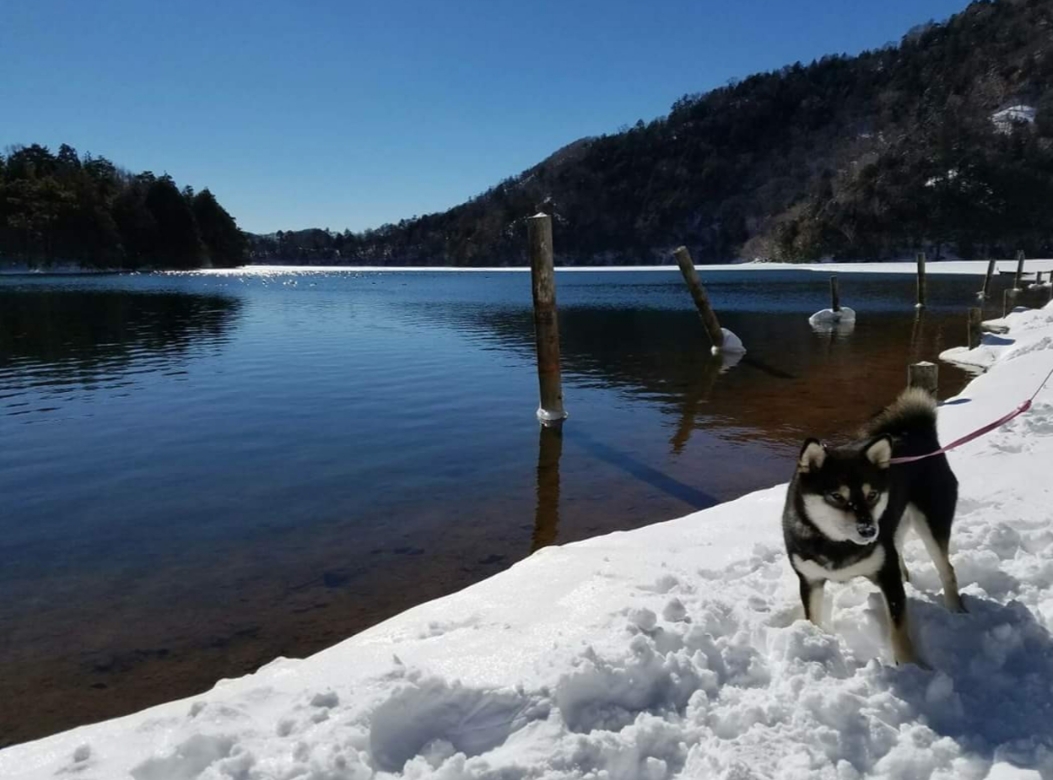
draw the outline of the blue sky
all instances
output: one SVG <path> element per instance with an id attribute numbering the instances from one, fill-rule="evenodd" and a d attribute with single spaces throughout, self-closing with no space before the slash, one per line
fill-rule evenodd
<path id="1" fill-rule="evenodd" d="M 961 11 L 965 0 L 882 0 L 753 0 L 723 1 L 533 0 L 377 0 L 369 3 L 332 0 L 183 0 L 169 3 L 122 0 L 6 0 L 0 7 L 0 148 L 17 143 L 70 144 L 137 171 L 169 172 L 180 185 L 209 186 L 245 229 L 261 232 L 314 226 L 357 230 L 450 207 L 535 163 L 570 141 L 662 115 L 684 93 L 705 91 L 734 78 L 831 53 L 853 53 L 899 39 L 912 25 Z"/>

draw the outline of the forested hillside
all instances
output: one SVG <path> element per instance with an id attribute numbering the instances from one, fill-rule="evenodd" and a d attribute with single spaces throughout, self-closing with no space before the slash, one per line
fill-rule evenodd
<path id="1" fill-rule="evenodd" d="M 579 140 L 527 171 L 450 210 L 355 234 L 317 230 L 253 237 L 252 254 L 258 260 L 392 264 L 504 265 L 524 262 L 522 218 L 542 208 L 554 214 L 556 251 L 561 262 L 579 264 L 664 260 L 670 247 L 686 243 L 700 260 L 727 261 L 737 257 L 801 260 L 823 257 L 878 259 L 921 249 L 970 256 L 1008 253 L 1018 248 L 1041 255 L 1053 252 L 1053 0 L 976 2 L 946 22 L 912 29 L 900 43 L 853 57 L 830 55 L 808 65 L 796 64 L 676 102 L 668 116 L 610 135 Z"/>
<path id="2" fill-rule="evenodd" d="M 43 267 L 56 263 L 75 263 L 91 267 L 158 268 L 190 268 L 240 265 L 246 258 L 247 239 L 208 188 L 196 193 L 189 186 L 181 190 L 168 175 L 158 177 L 149 171 L 134 175 L 120 169 L 104 157 L 81 156 L 65 143 L 55 155 L 47 147 L 35 145 L 10 149 L 6 155 L 0 155 L 0 260 Z"/>

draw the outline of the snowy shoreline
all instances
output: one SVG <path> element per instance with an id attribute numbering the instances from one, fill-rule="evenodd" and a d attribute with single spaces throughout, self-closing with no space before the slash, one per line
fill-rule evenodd
<path id="1" fill-rule="evenodd" d="M 154 273 L 170 275 L 198 275 L 229 276 L 298 273 L 528 273 L 528 266 L 503 267 L 397 266 L 281 265 L 261 264 L 217 269 L 123 271 L 119 269 L 73 269 L 66 267 L 51 269 L 0 269 L 0 276 L 95 275 L 133 273 Z M 696 270 L 706 273 L 740 272 L 808 271 L 820 273 L 855 274 L 917 274 L 915 261 L 786 263 L 785 262 L 751 262 L 720 264 L 696 264 Z M 930 260 L 926 267 L 928 275 L 985 275 L 988 264 L 988 260 Z M 554 269 L 559 273 L 608 272 L 680 272 L 677 265 L 558 266 Z M 1027 274 L 1053 271 L 1053 259 L 1031 259 L 1026 261 L 1025 270 Z M 1017 260 L 1008 259 L 996 261 L 996 273 L 1015 273 Z"/>
<path id="2" fill-rule="evenodd" d="M 1031 413 L 949 455 L 962 487 L 951 550 L 969 614 L 950 614 L 940 604 L 938 578 L 919 540 L 911 536 L 904 554 L 914 582 L 907 589 L 918 650 L 936 671 L 889 666 L 883 607 L 875 588 L 861 581 L 828 590 L 826 632 L 802 621 L 794 577 L 783 552 L 779 520 L 785 487 L 777 486 L 676 520 L 540 551 L 506 571 L 443 599 L 425 603 L 304 660 L 277 659 L 251 676 L 221 682 L 204 694 L 0 751 L 0 778 L 164 778 L 321 780 L 380 778 L 697 778 L 1046 778 L 1053 776 L 1053 540 L 1049 463 L 1053 463 L 1053 388 L 1038 395 Z M 1053 307 L 1008 315 L 1008 333 L 982 348 L 991 368 L 940 409 L 940 433 L 947 443 L 1019 405 L 1053 366 Z"/>
<path id="3" fill-rule="evenodd" d="M 181 274 L 227 275 L 260 274 L 349 272 L 364 273 L 386 272 L 393 273 L 433 273 L 440 272 L 463 273 L 529 273 L 529 267 L 488 267 L 468 268 L 444 266 L 408 266 L 388 267 L 382 266 L 250 265 L 229 269 L 205 269 L 189 271 L 171 271 L 162 273 Z M 812 263 L 751 262 L 732 264 L 696 264 L 697 271 L 706 273 L 723 272 L 805 271 L 827 273 L 852 274 L 916 274 L 917 267 L 915 261 Z M 988 260 L 972 261 L 953 260 L 949 261 L 931 261 L 926 265 L 927 274 L 985 275 L 988 264 Z M 557 266 L 555 270 L 560 273 L 603 272 L 680 272 L 677 265 L 641 265 L 637 266 Z M 1053 259 L 1026 260 L 1025 270 L 1028 274 L 1053 270 Z M 996 263 L 997 272 L 1015 272 L 1017 260 L 1001 260 Z"/>

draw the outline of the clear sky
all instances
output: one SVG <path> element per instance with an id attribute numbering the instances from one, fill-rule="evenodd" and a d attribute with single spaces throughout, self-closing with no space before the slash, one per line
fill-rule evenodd
<path id="1" fill-rule="evenodd" d="M 945 18 L 965 7 L 965 0 L 724 0 L 534 0 L 530 2 L 499 0 L 174 0 L 5 0 L 0 5 L 0 148 L 17 143 L 72 144 L 131 169 L 170 173 L 180 186 L 209 187 L 245 229 L 260 232 L 316 226 L 357 230 L 447 208 L 532 165 L 570 141 L 665 114 L 677 97 L 722 85 L 730 79 L 831 53 L 853 53 L 897 40 L 914 24 Z"/>

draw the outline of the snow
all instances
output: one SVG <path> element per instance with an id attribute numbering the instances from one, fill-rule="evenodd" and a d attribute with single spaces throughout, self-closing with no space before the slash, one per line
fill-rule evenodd
<path id="1" fill-rule="evenodd" d="M 529 273 L 529 267 L 482 267 L 464 268 L 445 266 L 394 267 L 372 266 L 307 266 L 285 265 L 252 265 L 229 269 L 208 269 L 162 272 L 171 275 L 255 276 L 291 274 L 366 273 Z M 916 260 L 882 262 L 840 262 L 792 263 L 757 261 L 741 263 L 696 265 L 696 271 L 708 274 L 726 272 L 807 271 L 830 273 L 916 274 Z M 927 274 L 985 275 L 988 260 L 956 260 L 938 261 L 930 259 L 926 266 Z M 635 266 L 556 266 L 556 273 L 651 271 L 680 273 L 677 265 L 639 265 Z M 1028 272 L 1053 270 L 1053 259 L 1028 259 L 1025 264 Z M 997 271 L 1016 271 L 1016 260 L 1003 260 L 996 263 Z"/>
<path id="2" fill-rule="evenodd" d="M 1046 388 L 1027 414 L 949 455 L 962 487 L 951 552 L 968 614 L 949 613 L 941 604 L 937 574 L 919 539 L 910 536 L 904 555 L 913 580 L 907 587 L 915 642 L 932 669 L 891 665 L 882 599 L 867 581 L 827 588 L 824 630 L 802 620 L 795 579 L 784 552 L 779 521 L 785 486 L 778 486 L 669 522 L 540 551 L 502 573 L 448 597 L 417 607 L 305 660 L 277 659 L 249 677 L 223 681 L 202 695 L 0 751 L 0 777 L 15 780 L 58 777 L 151 780 L 338 780 L 377 778 L 658 780 L 662 778 L 821 778 L 1050 778 L 1053 774 L 1053 532 L 1052 524 L 1053 390 Z M 1013 409 L 1053 367 L 1053 309 L 1010 313 L 1005 342 L 984 345 L 988 370 L 940 409 L 940 434 L 946 443 Z"/>
<path id="3" fill-rule="evenodd" d="M 925 182 L 924 186 L 930 188 L 942 183 L 954 181 L 959 177 L 960 173 L 957 168 L 947 169 L 945 174 L 941 176 L 932 177 Z"/>
<path id="4" fill-rule="evenodd" d="M 738 336 L 726 328 L 721 327 L 721 331 L 723 335 L 723 342 L 721 347 L 712 347 L 713 354 L 719 354 L 726 353 L 730 355 L 742 355 L 746 353 L 746 349 Z"/>
<path id="5" fill-rule="evenodd" d="M 565 411 L 559 412 L 547 410 L 539 406 L 536 412 L 537 419 L 543 424 L 546 423 L 560 421 L 565 419 L 569 416 Z"/>
<path id="6" fill-rule="evenodd" d="M 1000 360 L 1011 360 L 1021 352 L 1025 354 L 1036 349 L 1044 349 L 1053 345 L 1053 334 L 1046 333 L 1047 317 L 1052 310 L 1047 305 L 1046 309 L 1034 310 L 1017 307 L 1006 317 L 983 322 L 984 327 L 994 332 L 982 333 L 980 345 L 971 350 L 966 347 L 956 347 L 944 351 L 938 356 L 941 360 L 968 368 L 988 369 Z M 1036 347 L 1032 338 L 1036 332 L 1043 334 Z"/>
<path id="7" fill-rule="evenodd" d="M 996 112 L 991 115 L 991 120 L 994 124 L 998 132 L 1005 133 L 1010 133 L 1014 125 L 1022 123 L 1029 124 L 1034 123 L 1037 112 L 1035 107 L 1027 105 L 1014 105 Z"/>
<path id="8" fill-rule="evenodd" d="M 856 318 L 856 312 L 852 309 L 848 307 L 841 307 L 838 312 L 828 308 L 815 313 L 809 317 L 809 322 L 813 327 L 822 326 L 831 326 L 840 323 L 854 322 Z"/>

